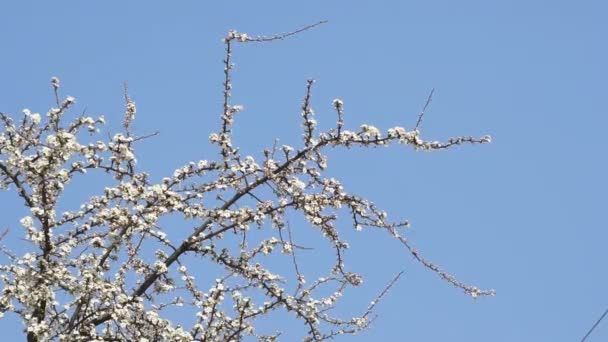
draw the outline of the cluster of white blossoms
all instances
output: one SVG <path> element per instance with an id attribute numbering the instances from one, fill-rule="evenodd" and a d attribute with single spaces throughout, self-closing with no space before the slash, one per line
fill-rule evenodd
<path id="1" fill-rule="evenodd" d="M 220 132 L 210 134 L 209 140 L 220 149 L 218 161 L 201 160 L 178 167 L 172 175 L 155 183 L 147 173 L 138 170 L 135 147 L 144 137 L 135 136 L 129 129 L 136 112 L 135 103 L 126 95 L 124 131 L 107 140 L 93 140 L 105 118 L 79 117 L 68 119 L 75 98 L 58 99 L 59 79 L 51 80 L 58 104 L 45 117 L 26 109 L 18 120 L 0 112 L 0 189 L 13 191 L 30 212 L 19 220 L 22 230 L 11 227 L 10 233 L 23 242 L 18 254 L 3 246 L 0 267 L 0 317 L 10 313 L 21 316 L 28 341 L 239 341 L 246 337 L 275 342 L 281 331 L 257 331 L 255 321 L 280 310 L 304 323 L 304 341 L 318 341 L 366 329 L 372 318 L 372 309 L 390 286 L 372 301 L 371 306 L 355 317 L 339 318 L 332 313 L 349 287 L 360 286 L 364 279 L 347 264 L 348 241 L 342 240 L 340 215 L 357 230 L 371 228 L 388 233 L 424 266 L 473 297 L 494 294 L 462 283 L 421 256 L 402 235 L 407 221 L 393 222 L 369 201 L 349 193 L 337 179 L 324 176 L 327 160 L 324 151 L 334 147 L 377 147 L 399 142 L 423 150 L 437 150 L 463 143 L 486 143 L 490 138 L 457 137 L 444 143 L 423 141 L 418 130 L 395 127 L 384 133 L 372 125 L 362 125 L 358 131 L 344 130 L 344 101 L 336 99 L 332 103 L 338 117 L 335 128 L 319 133 L 311 104 L 312 81 L 308 81 L 302 108 L 303 143 L 300 147 L 284 145 L 264 151 L 261 157 L 243 156 L 231 141 L 234 116 L 243 107 L 230 104 L 231 42 L 267 41 L 286 37 L 254 38 L 232 31 L 226 39 L 224 102 Z M 293 235 L 289 219 L 301 215 L 327 243 L 331 262 L 325 275 L 307 282 L 307 248 Z M 74 177 L 95 177 L 91 184 L 105 184 L 84 203 L 64 201 L 65 190 Z M 169 319 L 168 310 L 183 310 L 184 322 Z M 278 260 L 284 261 L 288 267 L 270 267 Z M 72 208 L 59 213 L 60 208 Z"/>

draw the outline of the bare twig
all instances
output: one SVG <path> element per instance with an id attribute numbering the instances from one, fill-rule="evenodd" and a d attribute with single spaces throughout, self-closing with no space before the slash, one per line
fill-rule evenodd
<path id="1" fill-rule="evenodd" d="M 303 285 L 304 279 L 305 279 L 303 275 L 301 273 L 299 268 L 295 251 L 293 239 L 292 232 L 289 221 L 287 221 L 287 225 L 288 235 L 290 245 L 292 248 L 291 255 L 292 253 L 292 260 L 294 267 L 296 273 L 298 278 L 298 284 L 297 288 L 296 293 L 300 291 Z"/>
<path id="2" fill-rule="evenodd" d="M 51 79 L 51 83 L 52 85 L 56 103 L 59 108 L 61 105 L 60 103 L 58 90 L 60 86 L 60 83 L 59 78 L 55 77 L 52 77 Z"/>
<path id="3" fill-rule="evenodd" d="M 312 79 L 308 79 L 306 87 L 306 92 L 301 109 L 301 115 L 304 121 L 303 124 L 305 130 L 305 134 L 304 138 L 305 142 L 305 146 L 310 146 L 312 142 L 316 122 L 313 118 L 314 112 L 312 108 L 310 103 L 311 97 L 311 93 L 312 85 L 316 82 Z"/>
<path id="4" fill-rule="evenodd" d="M 147 139 L 158 135 L 161 133 L 158 131 L 151 133 L 146 135 L 137 137 L 132 140 L 132 142 L 134 142 Z"/>
<path id="5" fill-rule="evenodd" d="M 9 230 L 7 227 L 1 234 L 0 232 L 0 240 L 1 240 L 8 234 Z"/>
<path id="6" fill-rule="evenodd" d="M 605 317 L 607 314 L 608 316 L 608 310 L 607 308 L 601 316 L 590 329 L 581 340 L 581 342 L 585 342 L 586 340 L 594 330 Z"/>
<path id="7" fill-rule="evenodd" d="M 328 22 L 328 21 L 324 20 L 318 22 L 314 24 L 308 25 L 297 30 L 291 32 L 283 33 L 271 36 L 259 36 L 254 38 L 252 37 L 247 37 L 243 42 L 270 42 L 278 40 L 282 40 L 289 37 L 311 29 L 315 27 L 319 26 Z"/>
<path id="8" fill-rule="evenodd" d="M 364 318 L 368 316 L 373 310 L 374 308 L 378 303 L 388 292 L 394 285 L 404 273 L 405 271 L 403 270 L 398 273 L 387 285 L 376 298 L 372 301 L 370 305 L 366 311 L 363 316 Z"/>
<path id="9" fill-rule="evenodd" d="M 417 130 L 420 126 L 420 125 L 428 107 L 432 100 L 432 97 L 434 93 L 434 88 L 433 88 L 430 93 L 424 106 L 418 117 L 418 119 L 415 126 L 415 130 Z"/>

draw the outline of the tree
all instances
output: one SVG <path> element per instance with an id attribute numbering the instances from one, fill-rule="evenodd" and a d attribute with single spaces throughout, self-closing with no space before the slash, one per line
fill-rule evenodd
<path id="1" fill-rule="evenodd" d="M 306 325 L 305 340 L 324 340 L 340 334 L 353 334 L 369 326 L 375 305 L 398 279 L 399 273 L 357 317 L 340 318 L 332 314 L 346 289 L 362 284 L 362 277 L 346 267 L 345 258 L 349 244 L 341 238 L 337 215 L 345 216 L 356 230 L 373 229 L 387 233 L 404 246 L 419 263 L 474 298 L 495 293 L 467 285 L 422 257 L 401 232 L 408 221 L 390 221 L 385 213 L 369 201 L 346 191 L 338 180 L 323 175 L 328 163 L 323 151 L 335 147 L 376 147 L 397 143 L 428 151 L 443 150 L 456 145 L 489 143 L 490 138 L 456 137 L 444 142 L 422 140 L 419 129 L 424 109 L 412 131 L 397 126 L 384 133 L 372 125 L 363 125 L 355 132 L 344 127 L 344 103 L 338 98 L 332 103 L 337 119 L 334 128 L 319 133 L 311 103 L 313 80 L 308 80 L 301 108 L 303 143 L 298 147 L 274 145 L 257 158 L 246 156 L 232 143 L 232 124 L 242 107 L 231 103 L 232 51 L 234 44 L 276 41 L 312 28 L 320 23 L 273 37 L 253 37 L 231 30 L 224 40 L 225 50 L 221 129 L 208 137 L 221 156 L 217 161 L 200 160 L 177 168 L 173 175 L 155 183 L 147 173 L 137 169 L 135 150 L 136 143 L 153 135 L 137 136 L 130 129 L 137 110 L 125 87 L 126 107 L 122 131 L 105 140 L 93 140 L 105 119 L 82 116 L 67 118 L 76 100 L 72 97 L 60 98 L 58 78 L 51 79 L 57 105 L 44 116 L 26 109 L 18 120 L 0 112 L 3 129 L 0 135 L 0 189 L 14 191 L 32 214 L 20 219 L 27 253 L 20 256 L 3 246 L 5 262 L 0 265 L 0 278 L 3 283 L 0 305 L 1 316 L 8 312 L 18 314 L 25 324 L 28 341 L 234 341 L 249 337 L 274 342 L 281 332 L 256 330 L 256 319 L 279 312 L 289 313 Z M 332 264 L 326 274 L 309 282 L 300 257 L 308 249 L 293 238 L 289 219 L 300 215 L 329 246 Z M 75 177 L 95 178 L 110 175 L 113 183 L 74 209 L 58 212 L 66 189 Z M 163 227 L 159 220 L 177 215 L 188 230 Z M 168 318 L 165 312 L 177 309 L 184 311 L 192 324 Z M 198 280 L 191 271 L 205 261 L 205 279 Z M 284 262 L 290 269 L 273 265 Z"/>

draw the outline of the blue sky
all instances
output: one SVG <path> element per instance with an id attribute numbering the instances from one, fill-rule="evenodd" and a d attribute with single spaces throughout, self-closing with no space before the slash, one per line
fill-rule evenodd
<path id="1" fill-rule="evenodd" d="M 411 129 L 430 89 L 435 88 L 435 96 L 422 127 L 423 138 L 440 140 L 459 135 L 493 135 L 492 145 L 464 146 L 437 153 L 416 152 L 401 146 L 371 150 L 338 150 L 331 153 L 329 172 L 342 180 L 347 189 L 371 199 L 395 218 L 408 218 L 413 225 L 408 237 L 424 255 L 466 282 L 497 290 L 497 297 L 472 300 L 417 264 L 399 245 L 382 234 L 364 233 L 350 241 L 361 252 L 351 255 L 351 263 L 365 275 L 365 285 L 345 307 L 354 310 L 358 298 L 372 298 L 396 272 L 405 269 L 405 275 L 381 304 L 372 329 L 351 340 L 471 341 L 578 341 L 608 306 L 608 276 L 605 271 L 606 243 L 605 197 L 608 192 L 605 130 L 608 125 L 606 95 L 608 75 L 606 39 L 608 5 L 600 1 L 442 1 L 258 1 L 205 2 L 201 1 L 3 2 L 0 6 L 0 111 L 17 113 L 26 107 L 43 113 L 54 103 L 48 80 L 53 76 L 61 77 L 64 94 L 76 96 L 79 108 L 93 115 L 104 114 L 111 128 L 119 125 L 123 111 L 122 82 L 127 81 L 139 114 L 133 128 L 142 134 L 160 130 L 160 135 L 140 145 L 138 164 L 159 179 L 187 161 L 217 156 L 207 142 L 208 133 L 217 130 L 221 104 L 222 38 L 230 28 L 257 35 L 288 31 L 323 19 L 330 23 L 288 40 L 272 44 L 237 46 L 235 51 L 234 100 L 246 107 L 235 127 L 236 141 L 251 155 L 272 144 L 274 136 L 289 144 L 299 144 L 299 108 L 307 77 L 316 78 L 313 103 L 322 127 L 334 123 L 331 100 L 337 96 L 345 102 L 347 127 L 370 123 L 384 129 L 397 125 Z M 0 329 L 7 340 L 20 337 L 19 326 L 9 319 L 0 322 Z M 588 341 L 608 340 L 608 320 L 599 326 Z M 3 193 L 0 197 L 2 210 L 18 210 L 22 206 Z M 3 214 L 0 225 L 18 228 L 18 218 Z"/>

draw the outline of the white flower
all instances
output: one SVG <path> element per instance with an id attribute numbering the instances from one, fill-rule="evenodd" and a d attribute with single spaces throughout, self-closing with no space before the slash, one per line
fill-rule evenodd
<path id="1" fill-rule="evenodd" d="M 292 181 L 293 185 L 300 189 L 304 189 L 306 185 L 306 184 L 299 179 L 297 178 L 293 178 Z"/>
<path id="2" fill-rule="evenodd" d="M 354 323 L 360 328 L 364 328 L 366 326 L 367 322 L 366 318 L 354 318 Z"/>
<path id="3" fill-rule="evenodd" d="M 372 137 L 378 137 L 380 136 L 380 132 L 379 129 L 373 126 L 365 124 L 363 124 L 362 126 L 361 124 L 361 129 L 365 136 Z"/>
<path id="4" fill-rule="evenodd" d="M 217 133 L 211 133 L 209 136 L 209 141 L 213 143 L 219 141 L 219 137 Z"/>
<path id="5" fill-rule="evenodd" d="M 291 254 L 293 250 L 292 247 L 291 243 L 285 243 L 283 246 L 282 252 L 285 254 Z"/>
<path id="6" fill-rule="evenodd" d="M 41 121 L 41 115 L 39 113 L 35 113 L 30 115 L 30 120 L 31 118 L 32 123 L 37 124 L 39 124 Z"/>
<path id="7" fill-rule="evenodd" d="M 20 221 L 21 225 L 25 228 L 29 228 L 33 226 L 33 221 L 32 217 L 28 216 L 24 216 Z"/>
<path id="8" fill-rule="evenodd" d="M 230 106 L 230 112 L 234 113 L 239 112 L 243 110 L 244 110 L 244 106 L 242 105 L 232 105 L 234 106 Z"/>
<path id="9" fill-rule="evenodd" d="M 155 269 L 157 273 L 165 273 L 169 270 L 168 269 L 165 263 L 161 261 L 157 260 L 154 265 Z"/>
<path id="10" fill-rule="evenodd" d="M 132 115 L 134 115 L 137 111 L 137 110 L 135 102 L 131 101 L 130 100 L 127 104 L 127 112 Z M 134 118 L 133 116 L 131 119 Z"/>

